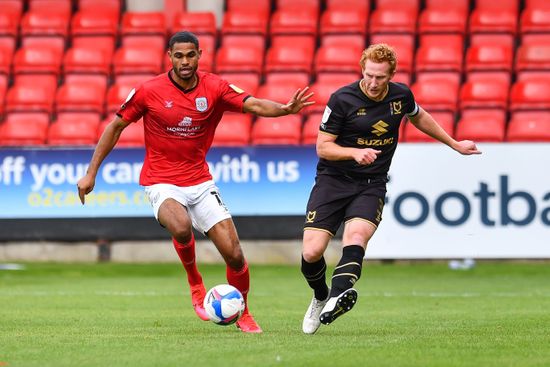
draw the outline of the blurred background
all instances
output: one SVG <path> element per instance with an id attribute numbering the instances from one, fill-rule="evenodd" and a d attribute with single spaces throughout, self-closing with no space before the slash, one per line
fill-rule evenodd
<path id="1" fill-rule="evenodd" d="M 417 100 L 455 139 L 474 139 L 485 154 L 475 157 L 462 157 L 423 134 L 404 119 L 400 129 L 400 142 L 392 167 L 383 222 L 370 244 L 365 257 L 373 259 L 550 259 L 550 173 L 550 3 L 546 0 L 267 0 L 136 1 L 112 0 L 0 0 L 0 261 L 176 261 L 165 230 L 156 223 L 138 180 L 144 152 L 142 124 L 137 122 L 125 130 L 118 145 L 102 166 L 96 187 L 84 207 L 79 204 L 75 184 L 83 174 L 100 134 L 135 84 L 171 69 L 165 46 L 171 34 L 182 29 L 196 33 L 203 51 L 199 69 L 216 73 L 256 97 L 286 102 L 295 90 L 310 84 L 316 104 L 299 114 L 273 119 L 226 113 L 220 124 L 207 162 L 233 215 L 249 261 L 259 263 L 297 263 L 306 201 L 314 179 L 316 160 L 314 145 L 322 112 L 332 91 L 361 78 L 359 61 L 362 50 L 372 43 L 386 42 L 395 48 L 399 59 L 395 81 L 410 84 Z M 199 260 L 221 262 L 215 250 L 200 234 Z M 339 252 L 337 239 L 328 256 Z"/>

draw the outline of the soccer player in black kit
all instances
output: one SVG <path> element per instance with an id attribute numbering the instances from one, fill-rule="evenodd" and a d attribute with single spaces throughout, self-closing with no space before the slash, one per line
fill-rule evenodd
<path id="1" fill-rule="evenodd" d="M 390 82 L 396 70 L 397 62 L 394 50 L 386 44 L 375 44 L 363 51 L 360 61 L 363 78 L 334 92 L 330 98 L 323 115 L 316 145 L 316 149 L 319 159 L 315 184 L 310 193 L 304 227 L 301 270 L 307 282 L 315 293 L 304 318 L 302 328 L 305 334 L 314 334 L 322 323 L 327 325 L 351 309 L 357 300 L 357 291 L 352 287 L 360 277 L 366 246 L 381 221 L 386 191 L 387 176 L 397 143 L 400 124 L 404 116 L 423 132 L 464 155 L 481 154 L 473 141 L 456 141 L 445 132 L 430 115 L 417 104 L 411 91 L 405 84 Z M 325 281 L 326 263 L 323 255 L 330 241 L 343 222 L 344 226 L 342 242 L 342 256 L 333 273 L 331 287 Z"/>

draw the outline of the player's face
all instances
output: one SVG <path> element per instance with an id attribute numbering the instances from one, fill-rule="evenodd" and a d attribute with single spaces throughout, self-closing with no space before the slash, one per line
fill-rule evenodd
<path id="1" fill-rule="evenodd" d="M 198 67 L 198 62 L 201 55 L 201 50 L 197 49 L 193 43 L 187 42 L 180 43 L 175 43 L 170 51 L 168 50 L 175 74 L 183 80 L 191 80 L 193 77 Z"/>
<path id="2" fill-rule="evenodd" d="M 387 62 L 377 63 L 367 59 L 363 71 L 363 75 L 364 85 L 367 95 L 372 98 L 375 99 L 379 98 L 386 90 L 387 86 L 393 75 L 390 72 L 390 64 Z"/>

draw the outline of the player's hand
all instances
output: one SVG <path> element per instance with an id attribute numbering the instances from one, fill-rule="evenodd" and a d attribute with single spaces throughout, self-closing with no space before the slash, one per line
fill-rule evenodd
<path id="1" fill-rule="evenodd" d="M 372 148 L 368 148 L 364 149 L 358 149 L 354 152 L 353 156 L 356 162 L 361 165 L 369 165 L 373 163 L 381 152 L 380 150 L 370 149 Z"/>
<path id="2" fill-rule="evenodd" d="M 77 184 L 78 192 L 79 197 L 82 204 L 86 203 L 85 202 L 85 195 L 91 192 L 93 189 L 95 185 L 95 177 L 94 177 L 90 175 L 86 175 L 79 180 Z"/>
<path id="3" fill-rule="evenodd" d="M 306 95 L 306 93 L 309 89 L 309 87 L 305 87 L 304 89 L 298 89 L 294 94 L 289 102 L 285 105 L 280 107 L 289 114 L 294 114 L 300 112 L 304 107 L 312 105 L 316 102 L 308 100 L 315 94 L 314 93 L 310 93 Z"/>
<path id="4" fill-rule="evenodd" d="M 463 140 L 458 142 L 454 148 L 456 151 L 464 155 L 480 154 L 482 153 L 476 146 L 476 145 L 473 141 L 467 140 Z"/>

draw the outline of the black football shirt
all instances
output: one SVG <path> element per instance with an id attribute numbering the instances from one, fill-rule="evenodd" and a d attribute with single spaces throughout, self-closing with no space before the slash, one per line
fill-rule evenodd
<path id="1" fill-rule="evenodd" d="M 356 177 L 378 177 L 387 175 L 398 141 L 400 124 L 405 115 L 412 116 L 416 115 L 419 110 L 412 92 L 405 84 L 390 82 L 386 94 L 382 100 L 376 102 L 370 98 L 360 89 L 359 80 L 339 89 L 331 95 L 324 112 L 320 128 L 320 133 L 328 134 L 336 137 L 335 143 L 343 147 L 366 148 L 376 149 L 382 151 L 371 165 L 360 165 L 354 160 L 346 160 L 336 161 L 320 158 L 317 168 L 317 174 L 348 175 Z"/>

